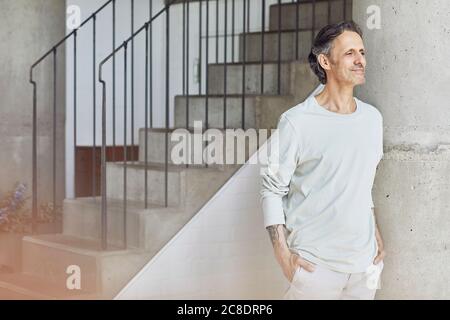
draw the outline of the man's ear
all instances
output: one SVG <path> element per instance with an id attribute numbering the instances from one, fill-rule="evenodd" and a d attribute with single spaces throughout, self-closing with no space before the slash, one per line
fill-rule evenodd
<path id="1" fill-rule="evenodd" d="M 324 54 L 320 54 L 318 57 L 318 62 L 323 69 L 326 70 L 330 70 L 331 68 L 330 63 L 330 59 Z"/>

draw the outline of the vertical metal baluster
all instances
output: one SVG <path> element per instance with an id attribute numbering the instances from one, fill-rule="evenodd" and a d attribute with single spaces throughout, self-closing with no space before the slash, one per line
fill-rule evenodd
<path id="1" fill-rule="evenodd" d="M 208 75 L 209 71 L 209 16 L 210 12 L 209 7 L 209 0 L 206 0 L 206 48 L 205 69 L 206 67 L 205 74 L 205 87 L 206 91 L 205 104 L 205 130 L 209 130 L 209 113 L 208 115 L 209 109 L 209 79 Z M 206 148 L 208 145 L 208 140 L 206 143 Z M 208 164 L 206 164 L 206 167 L 208 167 Z"/>
<path id="2" fill-rule="evenodd" d="M 182 53 L 182 93 L 185 98 L 186 94 L 186 1 L 188 0 L 183 0 L 182 29 L 182 48 L 183 46 Z M 188 120 L 186 113 L 186 124 Z M 188 127 L 187 124 L 186 127 Z"/>
<path id="3" fill-rule="evenodd" d="M 189 34 L 190 14 L 189 9 L 190 5 L 190 1 L 188 1 L 186 5 L 187 5 L 186 12 L 187 17 L 186 18 L 186 129 L 189 128 L 189 107 L 190 103 L 189 94 L 189 66 L 190 68 L 189 61 L 189 50 L 190 46 L 189 45 L 190 39 Z"/>
<path id="4" fill-rule="evenodd" d="M 32 232 L 34 235 L 37 231 L 37 196 L 38 189 L 37 191 L 37 87 L 36 83 L 33 79 L 33 66 L 30 70 L 30 82 L 33 87 L 33 113 L 32 136 Z"/>
<path id="5" fill-rule="evenodd" d="M 265 17 L 266 11 L 265 13 L 266 0 L 262 0 L 262 14 L 261 19 L 262 23 L 261 28 L 261 80 L 260 78 L 261 85 L 260 83 L 261 89 L 261 95 L 264 94 L 264 63 L 265 55 L 264 57 L 265 46 L 265 42 L 264 44 L 265 38 Z"/>
<path id="6" fill-rule="evenodd" d="M 145 138 L 144 136 L 145 144 L 144 150 L 145 158 L 145 172 L 144 183 L 145 195 L 144 206 L 146 210 L 148 207 L 148 91 L 149 81 L 148 83 L 149 77 L 149 26 L 146 22 L 145 29 Z"/>
<path id="7" fill-rule="evenodd" d="M 299 50 L 298 45 L 299 47 L 299 6 L 300 0 L 296 0 L 296 46 L 295 50 L 296 60 L 299 60 Z"/>
<path id="8" fill-rule="evenodd" d="M 77 198 L 77 170 L 78 172 L 77 163 L 77 156 L 76 158 L 77 152 L 77 29 L 74 33 L 73 52 L 74 59 L 73 64 L 73 71 L 74 69 L 73 78 L 73 110 L 74 116 L 73 123 L 74 129 L 73 133 L 74 135 L 73 139 L 74 153 L 74 197 Z"/>
<path id="9" fill-rule="evenodd" d="M 168 207 L 168 148 L 168 142 L 169 136 L 168 138 L 169 118 L 169 107 L 170 105 L 169 100 L 170 96 L 169 91 L 170 77 L 169 79 L 170 63 L 170 58 L 169 60 L 170 54 L 170 6 L 167 6 L 166 15 L 166 100 L 166 122 L 165 145 L 165 207 Z"/>
<path id="10" fill-rule="evenodd" d="M 135 155 L 134 132 L 134 108 L 135 104 L 134 89 L 134 60 L 135 56 L 134 43 L 134 36 L 131 40 L 131 160 L 135 162 Z M 135 16 L 134 11 L 134 0 L 131 0 L 131 35 L 135 34 L 134 33 L 134 20 Z"/>
<path id="11" fill-rule="evenodd" d="M 330 24 L 331 22 L 331 5 L 330 0 L 328 0 L 327 3 L 327 24 Z"/>
<path id="12" fill-rule="evenodd" d="M 224 0 L 225 4 L 224 13 L 224 20 L 225 18 L 224 27 L 224 78 L 224 95 L 223 99 L 224 117 L 223 121 L 224 129 L 228 128 L 227 127 L 227 30 L 227 22 L 228 18 L 227 16 L 228 4 L 228 0 Z"/>
<path id="13" fill-rule="evenodd" d="M 243 0 L 243 50 L 242 81 L 242 128 L 245 129 L 245 94 L 246 90 L 245 89 L 246 67 L 246 18 L 247 0 Z"/>
<path id="14" fill-rule="evenodd" d="M 234 64 L 235 60 L 235 0 L 232 0 L 232 58 L 231 60 Z M 264 1 L 266 0 L 262 0 Z"/>
<path id="15" fill-rule="evenodd" d="M 153 128 L 153 43 L 153 28 L 151 23 L 149 27 L 150 38 L 149 43 L 150 41 L 150 50 L 149 48 L 150 54 L 150 63 L 149 61 L 150 69 L 149 71 L 150 75 L 150 128 Z M 152 18 L 153 14 L 152 0 L 149 0 L 149 4 L 150 18 L 151 16 Z"/>
<path id="16" fill-rule="evenodd" d="M 97 162 L 96 151 L 96 15 L 93 15 L 93 73 L 93 133 L 92 166 L 92 195 L 95 200 L 97 194 L 96 183 L 96 168 Z"/>
<path id="17" fill-rule="evenodd" d="M 218 64 L 219 60 L 219 0 L 216 0 L 216 64 Z"/>
<path id="18" fill-rule="evenodd" d="M 315 36 L 315 26 L 316 6 L 316 0 L 312 0 L 312 32 L 311 37 L 312 35 L 311 44 L 312 45 L 313 45 Z"/>
<path id="19" fill-rule="evenodd" d="M 57 51 L 56 46 L 53 50 L 53 142 L 53 175 L 52 173 L 53 181 L 53 215 L 56 209 L 56 139 L 57 111 Z"/>
<path id="20" fill-rule="evenodd" d="M 202 45 L 202 0 L 199 0 L 199 61 L 198 66 L 199 86 L 199 95 L 201 95 L 202 91 Z"/>
<path id="21" fill-rule="evenodd" d="M 250 33 L 250 9 L 251 11 L 250 6 L 250 0 L 247 0 L 247 32 Z"/>
<path id="22" fill-rule="evenodd" d="M 347 0 L 343 0 L 344 12 L 343 10 L 344 20 L 345 22 L 347 19 Z"/>
<path id="23" fill-rule="evenodd" d="M 112 22 L 113 26 L 112 33 L 113 33 L 112 37 L 113 37 L 112 43 L 113 49 L 112 47 L 113 53 L 113 72 L 112 81 L 113 85 L 112 92 L 112 116 L 113 120 L 112 127 L 112 133 L 113 147 L 112 156 L 114 163 L 116 160 L 116 55 L 115 51 L 116 45 L 116 0 L 113 0 L 113 6 L 112 8 L 113 12 L 112 17 L 113 21 Z"/>
<path id="24" fill-rule="evenodd" d="M 127 75 L 128 69 L 127 71 L 128 53 L 127 42 L 124 42 L 124 101 L 124 137 L 123 156 L 124 160 L 123 179 L 123 216 L 124 220 L 123 227 L 124 235 L 126 236 L 127 221 L 127 162 L 128 158 L 127 151 Z M 124 239 L 124 247 L 127 248 L 127 240 L 125 236 Z"/>
<path id="25" fill-rule="evenodd" d="M 277 92 L 279 96 L 281 93 L 281 8 L 281 0 L 278 0 L 278 50 L 277 75 Z"/>
<path id="26" fill-rule="evenodd" d="M 102 77 L 102 68 L 103 64 L 100 64 L 99 69 L 99 80 L 102 85 L 102 135 L 101 158 L 101 245 L 103 250 L 107 250 L 107 192 L 106 166 L 106 108 L 106 83 Z M 124 234 L 125 238 L 126 238 L 126 233 Z"/>

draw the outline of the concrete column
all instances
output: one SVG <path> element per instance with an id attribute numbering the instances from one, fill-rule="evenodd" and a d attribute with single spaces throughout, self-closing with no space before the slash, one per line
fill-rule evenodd
<path id="1" fill-rule="evenodd" d="M 32 162 L 32 87 L 29 81 L 29 69 L 32 64 L 65 35 L 65 1 L 59 0 L 0 0 L 0 116 L 1 120 L 0 133 L 0 194 L 6 191 L 11 190 L 16 182 L 25 182 L 29 188 L 26 196 L 31 196 Z M 52 165 L 53 109 L 52 90 L 53 86 L 52 65 L 52 55 L 35 71 L 35 78 L 38 83 L 39 150 L 39 175 L 39 198 L 42 202 L 51 200 L 52 190 Z M 63 46 L 58 53 L 58 71 L 57 138 L 57 196 L 61 199 L 64 195 L 64 168 L 65 84 L 65 54 Z"/>
<path id="2" fill-rule="evenodd" d="M 354 0 L 353 11 L 354 19 L 364 29 L 368 63 L 367 84 L 357 90 L 357 96 L 377 107 L 384 116 L 384 129 L 385 157 L 379 167 L 373 192 L 379 226 L 383 234 L 388 255 L 385 261 L 385 271 L 382 277 L 381 289 L 377 295 L 378 299 L 450 299 L 450 95 L 450 0 L 424 0 Z M 381 29 L 369 30 L 367 8 L 374 5 L 379 6 L 381 15 Z"/>

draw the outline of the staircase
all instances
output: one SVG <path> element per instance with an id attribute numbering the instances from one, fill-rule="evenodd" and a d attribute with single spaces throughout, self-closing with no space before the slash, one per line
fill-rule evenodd
<path id="1" fill-rule="evenodd" d="M 22 272 L 17 274 L 0 275 L 0 297 L 9 297 L 17 299 L 108 299 L 114 297 L 133 277 L 208 201 L 238 169 L 241 165 L 178 165 L 169 161 L 168 178 L 169 198 L 168 207 L 164 206 L 165 195 L 163 191 L 165 168 L 164 162 L 165 134 L 169 133 L 169 140 L 175 129 L 155 128 L 146 130 L 141 128 L 139 135 L 139 162 L 127 163 L 127 216 L 125 225 L 123 210 L 123 162 L 107 163 L 108 199 L 108 251 L 101 250 L 101 198 L 65 199 L 64 204 L 62 234 L 24 236 Z M 246 99 L 245 128 L 272 129 L 276 127 L 279 116 L 285 111 L 306 98 L 319 83 L 306 62 L 310 48 L 312 32 L 312 1 L 303 0 L 299 3 L 298 60 L 296 58 L 295 3 L 286 3 L 270 6 L 269 30 L 264 33 L 265 44 L 264 59 L 264 87 L 261 95 L 261 32 L 255 32 L 245 35 L 246 49 L 245 97 L 242 92 L 243 62 L 227 63 L 227 86 L 226 103 L 228 128 L 241 128 L 242 98 Z M 223 128 L 224 64 L 209 64 L 208 82 L 209 128 Z M 347 1 L 346 13 L 344 13 L 344 0 L 325 1 L 316 0 L 315 28 L 319 29 L 328 23 L 342 20 L 344 16 L 351 17 L 351 1 Z M 205 120 L 206 95 L 191 95 L 189 99 L 189 127 L 194 127 L 194 120 Z M 186 96 L 175 97 L 175 128 L 186 127 Z M 68 290 L 66 284 L 68 276 L 67 267 L 77 265 L 81 271 L 81 290 Z M 281 8 L 281 82 L 279 95 L 277 79 L 278 14 Z M 148 209 L 144 209 L 145 135 L 148 140 Z M 243 45 L 244 37 L 240 35 L 240 52 L 239 61 L 243 61 Z M 123 249 L 124 225 L 127 229 L 127 249 Z M 246 156 L 247 160 L 255 150 L 249 150 Z M 223 149 L 224 155 L 231 150 Z"/>

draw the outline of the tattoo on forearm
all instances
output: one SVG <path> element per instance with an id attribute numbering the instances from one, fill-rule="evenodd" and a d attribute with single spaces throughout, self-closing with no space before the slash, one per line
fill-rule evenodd
<path id="1" fill-rule="evenodd" d="M 272 245 L 279 244 L 280 244 L 281 240 L 279 232 L 279 227 L 281 227 L 283 231 L 283 234 L 286 235 L 283 225 L 275 225 L 267 227 L 267 228 L 272 244 Z"/>
<path id="2" fill-rule="evenodd" d="M 279 241 L 279 237 L 278 228 L 279 225 L 275 225 L 267 227 L 268 232 L 273 246 L 276 242 Z"/>

